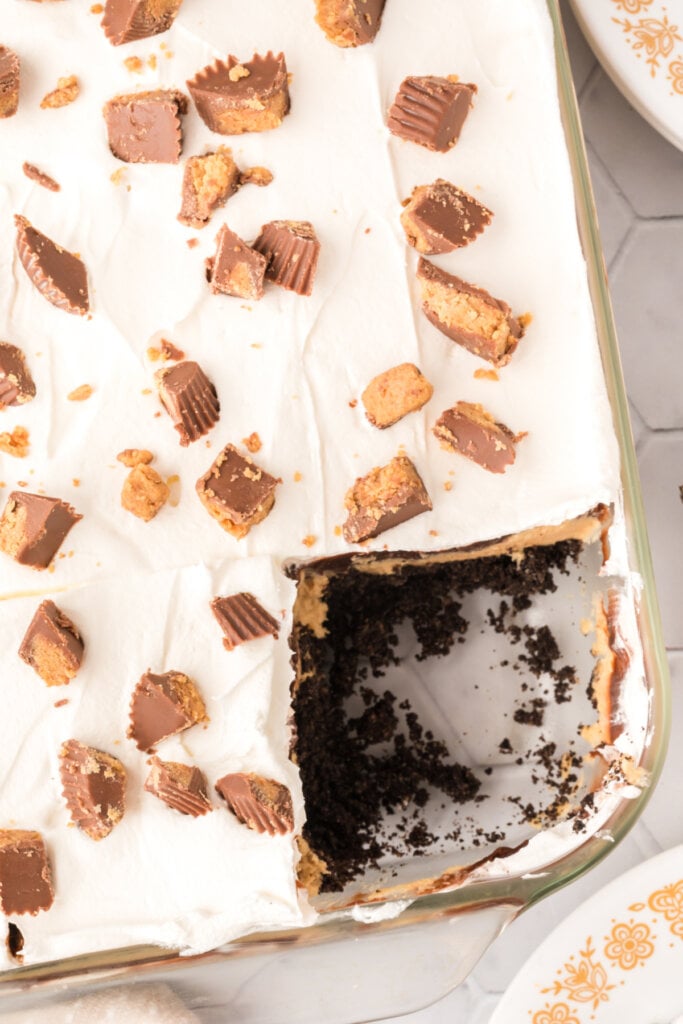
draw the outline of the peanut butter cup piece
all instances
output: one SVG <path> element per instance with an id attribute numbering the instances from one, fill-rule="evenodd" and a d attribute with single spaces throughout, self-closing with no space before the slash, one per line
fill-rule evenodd
<path id="1" fill-rule="evenodd" d="M 35 915 L 42 910 L 49 910 L 54 900 L 54 892 L 50 864 L 42 835 L 38 831 L 1 829 L 0 834 L 0 908 L 5 916 L 26 914 Z"/>
<path id="2" fill-rule="evenodd" d="M 206 708 L 194 682 L 184 673 L 172 671 L 157 675 L 149 670 L 142 675 L 133 693 L 130 710 L 130 723 L 127 736 L 134 740 L 140 750 L 149 751 L 160 741 L 185 730 L 198 723 L 207 721 Z"/>
<path id="3" fill-rule="evenodd" d="M 477 85 L 461 83 L 451 78 L 432 76 L 410 76 L 402 82 L 389 113 L 388 126 L 391 133 L 406 140 L 414 142 L 434 151 L 446 152 L 457 142 L 477 92 Z"/>
<path id="4" fill-rule="evenodd" d="M 31 282 L 51 304 L 64 311 L 78 315 L 85 315 L 89 310 L 88 282 L 86 269 L 80 257 L 64 249 L 30 224 L 25 217 L 17 215 L 14 220 L 17 228 L 16 245 L 20 260 Z"/>
<path id="5" fill-rule="evenodd" d="M 409 244 L 423 254 L 430 255 L 444 253 L 466 246 L 482 233 L 491 221 L 493 214 L 487 207 L 463 190 L 443 179 L 437 179 L 433 184 L 416 187 L 401 216 L 401 221 Z"/>
<path id="6" fill-rule="evenodd" d="M 6 46 L 0 45 L 0 119 L 13 116 L 18 108 L 20 85 L 20 60 L 17 54 Z"/>
<path id="7" fill-rule="evenodd" d="M 268 263 L 266 257 L 249 246 L 224 224 L 218 233 L 216 255 L 206 260 L 207 275 L 213 294 L 221 293 L 252 300 L 259 300 L 263 297 L 265 276 Z"/>
<path id="8" fill-rule="evenodd" d="M 159 370 L 154 374 L 162 404 L 171 418 L 180 438 L 180 444 L 185 447 L 208 433 L 219 420 L 220 406 L 215 386 L 197 363 L 187 360 Z"/>
<path id="9" fill-rule="evenodd" d="M 378 33 L 386 0 L 316 0 L 316 20 L 329 40 L 339 47 L 354 47 L 372 42 Z"/>
<path id="10" fill-rule="evenodd" d="M 22 491 L 10 492 L 0 520 L 0 550 L 19 563 L 40 570 L 47 569 L 70 530 L 82 517 L 69 505 L 59 499 Z"/>
<path id="11" fill-rule="evenodd" d="M 245 537 L 251 528 L 266 518 L 275 503 L 275 489 L 279 481 L 256 465 L 249 457 L 241 455 L 233 445 L 227 444 L 206 473 L 197 481 L 196 488 L 199 497 L 207 510 L 217 521 L 221 527 L 238 539 Z"/>
<path id="12" fill-rule="evenodd" d="M 116 46 L 165 32 L 171 27 L 180 8 L 182 0 L 106 0 L 102 26 L 109 41 Z"/>
<path id="13" fill-rule="evenodd" d="M 311 295 L 316 273 L 320 247 L 314 228 L 310 222 L 300 221 L 278 220 L 264 225 L 259 236 L 253 244 L 253 248 L 265 256 L 268 262 L 266 273 L 267 279 L 280 286 L 301 295 Z"/>
<path id="14" fill-rule="evenodd" d="M 514 317 L 508 304 L 491 296 L 488 292 L 444 271 L 422 257 L 419 262 L 417 276 L 421 286 L 423 312 L 434 326 L 453 341 L 498 367 L 507 365 L 524 332 L 522 324 Z"/>
<path id="15" fill-rule="evenodd" d="M 200 117 L 210 130 L 225 135 L 264 131 L 279 127 L 290 108 L 287 68 L 284 53 L 276 55 L 269 51 L 264 57 L 255 53 L 251 61 L 241 63 L 232 55 L 225 61 L 217 60 L 197 73 L 187 85 Z"/>
<path id="16" fill-rule="evenodd" d="M 124 509 L 146 522 L 151 521 L 165 504 L 170 496 L 170 489 L 158 472 L 147 463 L 138 462 L 131 470 L 124 482 L 121 494 L 121 504 Z"/>
<path id="17" fill-rule="evenodd" d="M 41 109 L 58 109 L 71 104 L 77 99 L 80 93 L 80 85 L 78 79 L 75 75 L 70 75 L 58 79 L 56 88 L 45 95 L 40 104 Z"/>
<path id="18" fill-rule="evenodd" d="M 138 93 L 118 95 L 107 102 L 103 109 L 110 150 L 121 161 L 137 163 L 177 163 L 181 154 L 183 141 L 181 117 L 187 112 L 188 98 L 178 90 L 157 89 Z"/>
<path id="19" fill-rule="evenodd" d="M 491 472 L 502 473 L 515 461 L 515 445 L 524 435 L 516 435 L 506 426 L 499 422 L 479 404 L 458 402 L 455 406 L 444 411 L 435 426 L 433 432 L 442 443 L 442 447 L 460 453 Z"/>
<path id="20" fill-rule="evenodd" d="M 372 538 L 432 508 L 431 500 L 415 467 L 408 457 L 400 455 L 384 466 L 375 468 L 365 476 L 357 479 L 345 498 L 345 506 L 348 512 L 347 519 L 343 526 L 343 536 L 348 543 L 357 543 Z"/>
<path id="21" fill-rule="evenodd" d="M 114 756 L 71 738 L 63 744 L 60 751 L 60 774 L 63 790 L 63 795 L 73 823 L 95 841 L 105 838 L 121 820 L 124 814 L 126 773 L 123 764 Z"/>
<path id="22" fill-rule="evenodd" d="M 59 192 L 62 188 L 54 179 L 34 165 L 28 162 L 24 162 L 22 166 L 23 172 L 27 178 L 34 181 L 39 185 L 53 192 Z"/>
<path id="23" fill-rule="evenodd" d="M 361 395 L 367 418 L 373 425 L 381 429 L 389 427 L 411 412 L 419 410 L 429 401 L 433 393 L 433 387 L 413 363 L 405 363 L 391 368 L 372 379 Z"/>
<path id="24" fill-rule="evenodd" d="M 18 652 L 21 659 L 33 668 L 48 686 L 63 685 L 68 684 L 76 675 L 81 665 L 84 654 L 84 642 L 77 628 L 68 616 L 50 600 L 45 600 L 39 605 L 27 630 Z"/>
<path id="25" fill-rule="evenodd" d="M 252 830 L 273 835 L 284 835 L 294 829 L 294 815 L 291 794 L 288 788 L 277 781 L 252 773 L 230 773 L 218 780 L 215 788 L 238 820 Z"/>
<path id="26" fill-rule="evenodd" d="M 151 769 L 144 785 L 144 789 L 164 802 L 172 809 L 192 817 L 202 816 L 211 811 L 212 807 L 208 795 L 206 777 L 197 767 L 175 762 L 165 762 L 154 756 L 150 761 Z"/>
<path id="27" fill-rule="evenodd" d="M 5 406 L 16 406 L 24 404 L 34 398 L 36 394 L 35 384 L 26 363 L 25 357 L 21 349 L 7 342 L 0 342 L 0 410 Z"/>
<path id="28" fill-rule="evenodd" d="M 220 147 L 214 152 L 189 158 L 185 165 L 182 187 L 182 204 L 178 219 L 182 223 L 197 229 L 202 228 L 207 225 L 215 209 L 224 205 L 227 201 L 239 188 L 242 182 L 241 172 L 232 157 L 230 149 L 226 147 Z"/>
<path id="29" fill-rule="evenodd" d="M 223 644 L 226 650 L 231 651 L 242 644 L 269 635 L 278 638 L 279 627 L 277 620 L 264 609 L 252 594 L 245 592 L 225 597 L 217 597 L 211 601 L 211 609 L 224 635 Z"/>

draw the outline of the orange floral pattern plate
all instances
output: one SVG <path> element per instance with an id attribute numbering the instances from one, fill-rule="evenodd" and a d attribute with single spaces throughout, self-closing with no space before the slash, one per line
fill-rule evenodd
<path id="1" fill-rule="evenodd" d="M 489 1024 L 665 1024 L 683 1013 L 683 845 L 665 852 L 622 875 L 585 902 L 553 932 L 527 962 L 508 989 Z"/>
<path id="2" fill-rule="evenodd" d="M 683 150 L 683 0 L 571 0 L 577 19 L 602 65 L 631 104 L 662 134 L 679 148 Z"/>

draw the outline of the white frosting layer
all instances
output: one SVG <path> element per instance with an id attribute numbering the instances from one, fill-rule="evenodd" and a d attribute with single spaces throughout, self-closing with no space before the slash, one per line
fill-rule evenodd
<path id="1" fill-rule="evenodd" d="M 212 721 L 162 745 L 161 756 L 196 761 L 213 781 L 230 769 L 255 770 L 287 782 L 294 792 L 298 826 L 304 815 L 297 773 L 286 757 L 292 586 L 279 573 L 282 560 L 343 552 L 344 494 L 355 479 L 405 448 L 426 484 L 435 508 L 371 542 L 369 548 L 438 550 L 569 518 L 618 497 L 618 458 L 576 228 L 569 168 L 557 105 L 551 31 L 543 0 L 390 0 L 375 44 L 346 52 L 330 45 L 314 22 L 312 3 L 186 1 L 173 29 L 165 35 L 114 49 L 83 0 L 55 4 L 2 0 L 1 40 L 23 58 L 19 114 L 0 123 L 0 337 L 23 347 L 38 388 L 33 403 L 0 411 L 0 431 L 22 425 L 30 430 L 31 452 L 23 461 L 0 454 L 0 500 L 19 484 L 70 501 L 82 514 L 51 574 L 35 572 L 0 555 L 0 596 L 34 594 L 0 603 L 0 672 L 8 708 L 0 723 L 0 825 L 41 829 L 54 862 L 57 898 L 51 912 L 21 920 L 27 962 L 147 940 L 202 951 L 252 929 L 300 924 L 310 916 L 295 892 L 293 842 L 250 833 L 221 808 L 196 822 L 173 813 L 141 789 L 146 760 L 125 737 L 130 692 L 145 668 L 183 670 L 198 680 Z M 276 177 L 268 189 L 244 188 L 199 234 L 177 223 L 183 166 L 122 165 L 109 153 L 100 109 L 111 96 L 139 88 L 180 87 L 215 56 L 285 50 L 291 78 L 292 111 L 278 130 L 226 140 L 210 133 L 192 107 L 184 122 L 186 156 L 229 143 L 240 166 L 265 165 Z M 473 377 L 485 364 L 442 336 L 419 312 L 415 253 L 406 246 L 399 220 L 403 198 L 440 176 L 475 194 L 496 213 L 492 226 L 472 246 L 436 261 L 534 317 L 519 349 L 497 383 Z M 209 294 L 203 263 L 223 222 L 248 240 L 274 218 L 309 219 L 323 245 L 313 295 L 307 299 L 270 286 L 259 304 Z M 57 777 L 58 744 L 71 735 L 122 757 L 130 779 L 127 814 L 109 838 L 97 844 L 68 826 Z M 222 531 L 200 504 L 193 486 L 226 442 L 238 444 L 255 430 L 263 441 L 256 463 L 282 480 L 273 512 L 241 542 Z M 439 155 L 388 136 L 384 115 L 406 74 L 456 74 L 480 89 L 456 149 Z M 184 449 L 152 389 L 155 364 L 145 354 L 163 335 L 199 362 L 217 386 L 221 419 L 208 438 Z M 13 251 L 15 212 L 83 258 L 89 273 L 92 317 L 80 319 L 52 308 L 32 286 Z M 15 653 L 41 592 L 63 591 L 55 599 L 82 629 L 88 647 L 83 669 L 67 690 L 48 690 Z M 515 431 L 528 431 L 513 468 L 500 477 L 441 449 L 430 430 L 442 411 L 459 400 L 480 402 Z M 358 398 L 372 376 L 404 361 L 415 362 L 436 388 L 429 405 L 384 432 L 370 426 Z M 127 446 L 149 448 L 162 475 L 181 477 L 181 500 L 147 525 L 120 508 L 124 469 L 114 457 Z M 262 640 L 227 655 L 207 606 L 212 595 L 248 589 L 272 612 L 285 614 L 279 641 Z M 66 74 L 78 74 L 83 91 L 73 106 L 40 111 L 40 98 Z M 25 159 L 57 178 L 62 192 L 49 193 L 22 175 Z M 130 55 L 158 60 L 135 76 L 122 63 Z M 87 382 L 95 391 L 86 403 L 69 402 L 67 393 Z"/>

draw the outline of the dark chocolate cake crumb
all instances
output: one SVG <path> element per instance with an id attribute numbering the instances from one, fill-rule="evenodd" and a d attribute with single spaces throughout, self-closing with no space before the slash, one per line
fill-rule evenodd
<path id="1" fill-rule="evenodd" d="M 22 953 L 24 946 L 24 937 L 17 925 L 12 922 L 8 922 L 8 929 L 6 943 L 7 948 L 10 956 L 19 963 L 23 963 L 23 957 Z"/>
<path id="2" fill-rule="evenodd" d="M 541 698 L 534 698 L 528 705 L 518 708 L 514 713 L 513 718 L 516 723 L 537 726 L 539 727 L 543 725 L 544 717 L 544 712 L 547 705 L 546 701 Z"/>

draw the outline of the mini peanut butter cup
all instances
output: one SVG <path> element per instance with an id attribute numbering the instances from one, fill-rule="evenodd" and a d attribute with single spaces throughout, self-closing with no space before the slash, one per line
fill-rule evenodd
<path id="1" fill-rule="evenodd" d="M 225 204 L 230 197 L 235 194 L 242 184 L 242 175 L 232 156 L 229 147 L 219 147 L 215 152 L 190 157 L 185 164 L 182 187 L 182 203 L 178 219 L 182 223 L 193 228 L 200 229 L 207 225 L 214 211 Z"/>
<path id="2" fill-rule="evenodd" d="M 207 278 L 211 286 L 211 291 L 216 294 L 220 293 L 252 300 L 260 300 L 264 293 L 264 282 L 268 261 L 266 257 L 249 246 L 224 224 L 218 233 L 216 255 L 206 260 Z"/>
<path id="3" fill-rule="evenodd" d="M 151 768 L 143 788 L 165 803 L 170 808 L 188 816 L 195 817 L 203 816 L 213 809 L 208 796 L 206 777 L 197 767 L 176 762 L 163 761 L 154 756 L 150 761 Z"/>
<path id="4" fill-rule="evenodd" d="M 220 406 L 215 387 L 198 364 L 192 361 L 183 361 L 171 366 L 165 367 L 156 372 L 155 377 L 161 402 L 171 418 L 180 438 L 180 444 L 185 447 L 208 433 L 219 420 Z"/>
<path id="5" fill-rule="evenodd" d="M 15 406 L 24 404 L 34 398 L 36 394 L 35 384 L 26 363 L 24 353 L 17 347 L 7 342 L 0 342 L 0 410 L 4 406 Z"/>
<path id="6" fill-rule="evenodd" d="M 114 156 L 125 162 L 138 163 L 177 163 L 180 157 L 183 141 L 181 116 L 187 112 L 188 102 L 187 97 L 176 89 L 159 89 L 115 96 L 105 104 L 103 111 L 110 149 Z"/>
<path id="7" fill-rule="evenodd" d="M 259 236 L 253 244 L 253 248 L 265 256 L 268 262 L 266 272 L 267 279 L 280 286 L 301 295 L 311 295 L 317 268 L 320 246 L 312 224 L 306 221 L 278 220 L 264 225 Z"/>
<path id="8" fill-rule="evenodd" d="M 329 40 L 339 47 L 355 47 L 372 42 L 378 33 L 386 0 L 316 0 L 316 20 Z"/>
<path id="9" fill-rule="evenodd" d="M 515 460 L 516 454 L 515 445 L 524 435 L 516 435 L 506 426 L 499 422 L 479 404 L 459 402 L 454 406 L 444 411 L 432 431 L 441 442 L 443 447 L 463 455 L 493 473 L 503 473 Z"/>
<path id="10" fill-rule="evenodd" d="M 69 505 L 59 499 L 22 491 L 10 492 L 0 520 L 0 550 L 19 563 L 40 570 L 47 569 L 70 530 L 82 517 Z"/>
<path id="11" fill-rule="evenodd" d="M 279 481 L 258 466 L 248 456 L 242 456 L 233 445 L 227 444 L 207 472 L 197 481 L 196 488 L 198 495 L 208 512 L 216 519 L 223 529 L 240 539 L 247 535 L 250 529 L 266 518 L 275 503 L 275 489 Z"/>
<path id="12" fill-rule="evenodd" d="M 363 392 L 361 397 L 369 422 L 381 429 L 389 427 L 410 413 L 418 410 L 429 401 L 433 393 L 433 387 L 414 364 L 405 363 L 391 368 L 372 379 Z"/>
<path id="13" fill-rule="evenodd" d="M 42 910 L 49 910 L 54 900 L 54 893 L 51 870 L 47 852 L 42 835 L 38 831 L 7 829 L 1 829 L 0 834 L 0 908 L 5 916 L 26 914 L 35 915 Z"/>
<path id="14" fill-rule="evenodd" d="M 207 720 L 206 708 L 194 682 L 184 673 L 173 671 L 155 675 L 149 669 L 140 679 L 132 695 L 130 710 L 130 724 L 127 734 L 142 751 L 151 751 L 156 744 L 169 737 Z"/>
<path id="15" fill-rule="evenodd" d="M 227 135 L 266 131 L 278 127 L 290 109 L 287 68 L 284 53 L 276 55 L 269 51 L 264 57 L 256 53 L 251 60 L 241 64 L 232 54 L 226 61 L 217 60 L 197 73 L 194 78 L 186 83 L 200 117 L 209 129 L 220 134 Z"/>
<path id="16" fill-rule="evenodd" d="M 291 794 L 288 788 L 277 781 L 252 773 L 232 773 L 226 775 L 217 781 L 216 789 L 237 819 L 251 829 L 274 836 L 278 834 L 282 835 L 293 830 L 294 818 Z"/>
<path id="17" fill-rule="evenodd" d="M 487 207 L 463 190 L 443 179 L 437 179 L 433 184 L 415 188 L 400 218 L 409 244 L 422 254 L 430 255 L 444 253 L 466 246 L 482 233 L 491 221 L 493 214 Z"/>
<path id="18" fill-rule="evenodd" d="M 213 613 L 224 634 L 223 645 L 229 652 L 244 643 L 269 635 L 277 638 L 279 629 L 277 620 L 264 609 L 252 594 L 245 592 L 223 597 L 217 597 L 210 603 Z"/>
<path id="19" fill-rule="evenodd" d="M 88 282 L 86 268 L 79 256 L 64 249 L 31 225 L 25 217 L 17 215 L 14 220 L 17 228 L 16 245 L 19 258 L 31 282 L 51 304 L 64 311 L 78 315 L 85 315 L 89 310 Z"/>
<path id="20" fill-rule="evenodd" d="M 106 0 L 102 26 L 109 41 L 116 46 L 165 32 L 171 27 L 180 8 L 182 0 Z"/>
<path id="21" fill-rule="evenodd" d="M 461 83 L 454 79 L 435 76 L 410 76 L 402 82 L 388 115 L 388 128 L 392 134 L 435 151 L 446 152 L 456 144 L 473 103 L 477 90 L 476 85 Z"/>
<path id="22" fill-rule="evenodd" d="M 6 46 L 0 45 L 0 119 L 12 117 L 17 111 L 19 101 L 20 83 L 20 60 L 17 54 Z"/>
<path id="23" fill-rule="evenodd" d="M 432 508 L 431 500 L 415 467 L 409 458 L 399 455 L 385 466 L 375 468 L 365 476 L 357 479 L 346 495 L 345 504 L 348 514 L 343 527 L 343 536 L 348 543 L 358 543 L 372 538 Z"/>
<path id="24" fill-rule="evenodd" d="M 60 776 L 63 788 L 63 795 L 73 823 L 93 840 L 98 841 L 106 837 L 121 820 L 124 814 L 126 773 L 121 761 L 109 754 L 71 738 L 62 745 L 60 752 Z"/>
<path id="25" fill-rule="evenodd" d="M 43 681 L 49 686 L 68 684 L 76 675 L 81 665 L 84 654 L 84 642 L 78 630 L 70 618 L 50 600 L 45 600 L 39 605 L 25 634 L 18 652 L 21 659 L 33 668 Z"/>

